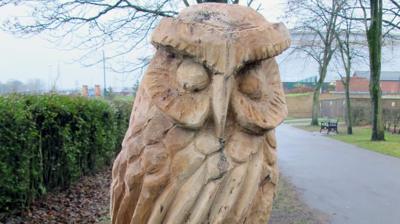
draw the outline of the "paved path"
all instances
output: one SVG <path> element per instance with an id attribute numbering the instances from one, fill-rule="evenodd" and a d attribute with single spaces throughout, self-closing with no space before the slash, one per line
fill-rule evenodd
<path id="1" fill-rule="evenodd" d="M 279 165 L 282 173 L 290 178 L 292 182 L 300 191 L 305 202 L 312 208 L 317 209 L 331 216 L 332 224 L 400 224 L 400 159 L 387 156 L 366 150 L 316 134 L 308 132 L 283 124 L 277 130 Z"/>

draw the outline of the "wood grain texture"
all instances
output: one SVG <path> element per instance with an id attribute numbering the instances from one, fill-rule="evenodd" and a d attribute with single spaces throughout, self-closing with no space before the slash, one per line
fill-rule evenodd
<path id="1" fill-rule="evenodd" d="M 115 160 L 112 172 L 111 197 L 111 215 L 113 224 L 141 223 L 174 223 L 267 223 L 278 178 L 274 129 L 283 120 L 287 113 L 285 100 L 280 80 L 278 67 L 273 57 L 282 52 L 291 43 L 284 25 L 276 25 L 269 23 L 260 15 L 251 9 L 242 6 L 221 4 L 203 4 L 186 9 L 175 19 L 163 20 L 153 35 L 153 42 L 158 49 L 150 64 L 138 91 L 134 104 L 129 127 L 123 142 L 121 151 Z"/>

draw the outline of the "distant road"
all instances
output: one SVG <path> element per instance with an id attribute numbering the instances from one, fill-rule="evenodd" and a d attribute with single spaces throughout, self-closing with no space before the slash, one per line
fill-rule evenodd
<path id="1" fill-rule="evenodd" d="M 277 130 L 279 165 L 282 173 L 289 178 L 294 185 L 300 190 L 302 198 L 310 207 L 330 215 L 333 224 L 400 224 L 400 159 L 365 150 L 355 146 L 305 131 L 283 124 Z"/>

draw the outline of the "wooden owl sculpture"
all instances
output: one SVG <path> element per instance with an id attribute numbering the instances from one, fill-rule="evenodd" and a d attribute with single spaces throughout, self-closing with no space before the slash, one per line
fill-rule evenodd
<path id="1" fill-rule="evenodd" d="M 134 104 L 129 127 L 122 145 L 122 149 L 114 163 L 112 174 L 111 197 L 111 209 L 112 223 L 125 224 L 153 224 L 166 223 L 170 224 L 191 223 L 267 223 L 278 178 L 274 129 L 287 116 L 287 111 L 277 63 L 274 58 L 290 45 L 289 33 L 282 24 L 270 24 L 260 14 L 249 8 L 237 5 L 211 3 L 193 6 L 183 10 L 177 18 L 163 18 L 153 34 L 152 43 L 157 49 L 139 88 Z"/>

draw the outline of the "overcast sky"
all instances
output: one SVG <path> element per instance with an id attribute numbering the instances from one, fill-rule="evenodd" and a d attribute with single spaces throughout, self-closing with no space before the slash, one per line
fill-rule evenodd
<path id="1" fill-rule="evenodd" d="M 60 72 L 60 76 L 57 82 L 57 89 L 78 88 L 84 84 L 91 86 L 95 84 L 103 84 L 103 73 L 101 64 L 90 67 L 85 67 L 74 61 L 80 57 L 84 53 L 77 50 L 68 51 L 64 50 L 47 41 L 45 36 L 38 36 L 26 39 L 17 38 L 0 30 L 0 82 L 5 82 L 12 79 L 26 81 L 39 78 L 45 81 L 48 85 L 56 79 L 57 67 L 59 67 Z M 282 15 L 286 0 L 270 0 L 263 2 L 263 10 L 261 13 L 270 21 L 277 21 L 277 18 Z M 110 85 L 114 88 L 119 88 L 123 86 L 132 87 L 136 78 L 134 74 L 123 74 L 107 71 L 107 85 Z M 0 22 L 9 16 L 17 13 L 9 9 L 0 8 Z"/>

